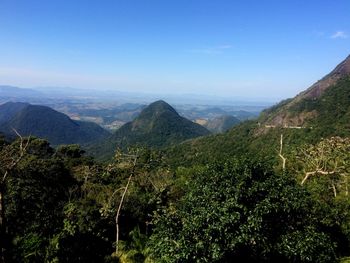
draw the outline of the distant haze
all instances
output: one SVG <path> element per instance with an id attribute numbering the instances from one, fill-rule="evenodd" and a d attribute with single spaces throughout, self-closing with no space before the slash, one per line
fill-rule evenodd
<path id="1" fill-rule="evenodd" d="M 104 90 L 171 95 L 193 94 L 229 98 L 274 101 L 293 96 L 311 85 L 327 73 L 350 53 L 350 26 L 349 22 L 350 2 L 346 0 L 332 1 L 303 0 L 283 1 L 272 0 L 267 1 L 195 0 L 162 1 L 158 0 L 144 1 L 137 0 L 103 1 L 63 0 L 41 1 L 3 0 L 0 4 L 1 45 L 0 52 L 0 84 L 31 88 L 40 87 L 73 87 L 83 89 Z"/>

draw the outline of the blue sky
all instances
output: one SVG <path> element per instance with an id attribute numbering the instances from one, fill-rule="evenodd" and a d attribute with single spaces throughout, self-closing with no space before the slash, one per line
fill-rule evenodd
<path id="1" fill-rule="evenodd" d="M 350 54 L 350 1 L 346 0 L 254 0 L 126 0 L 41 0 L 0 0 L 0 83 L 25 87 L 60 86 L 81 88 L 176 94 L 187 93 L 213 95 L 227 97 L 280 99 L 296 95 L 326 74 Z"/>

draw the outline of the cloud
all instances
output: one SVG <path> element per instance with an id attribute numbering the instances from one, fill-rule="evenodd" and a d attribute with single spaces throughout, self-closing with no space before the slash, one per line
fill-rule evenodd
<path id="1" fill-rule="evenodd" d="M 348 38 L 348 35 L 343 31 L 338 31 L 336 32 L 332 35 L 331 36 L 332 39 L 344 39 Z"/>
<path id="2" fill-rule="evenodd" d="M 220 54 L 224 53 L 225 50 L 233 48 L 232 47 L 232 45 L 228 44 L 224 44 L 226 45 L 220 45 L 218 46 L 205 48 L 195 49 L 188 50 L 188 52 L 192 53 L 205 54 L 211 55 Z"/>

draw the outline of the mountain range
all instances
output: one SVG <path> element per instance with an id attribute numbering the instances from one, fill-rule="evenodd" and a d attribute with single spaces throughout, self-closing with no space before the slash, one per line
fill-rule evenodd
<path id="1" fill-rule="evenodd" d="M 28 104 L 29 103 L 6 103 L 0 106 L 0 132 L 14 137 L 13 128 L 23 135 L 33 135 L 47 139 L 54 145 L 74 143 L 88 144 L 87 149 L 97 157 L 108 158 L 112 156 L 116 148 L 125 148 L 136 145 L 157 148 L 166 148 L 172 158 L 180 160 L 187 156 L 190 161 L 195 159 L 204 161 L 208 155 L 220 158 L 236 155 L 248 154 L 253 151 L 255 156 L 270 156 L 277 151 L 279 138 L 282 133 L 286 144 L 291 150 L 301 143 L 316 142 L 321 138 L 335 135 L 344 136 L 350 136 L 350 55 L 327 75 L 294 98 L 285 100 L 263 111 L 256 120 L 249 120 L 238 124 L 239 120 L 233 117 L 220 117 L 206 124 L 207 129 L 179 115 L 175 109 L 162 100 L 152 103 L 141 111 L 139 115 L 132 121 L 125 124 L 111 135 L 96 124 L 72 120 L 67 116 L 48 107 Z M 208 136 L 212 133 L 227 131 L 223 134 Z M 4 91 L 11 88 L 2 86 L 0 90 Z"/>
<path id="2" fill-rule="evenodd" d="M 27 136 L 31 135 L 46 139 L 53 145 L 66 144 L 72 144 L 76 143 L 81 144 L 91 143 L 93 141 L 101 139 L 109 135 L 108 132 L 96 124 L 92 123 L 72 120 L 66 115 L 45 106 L 35 105 L 19 102 L 8 102 L 0 105 L 0 132 L 12 138 L 16 136 L 14 129 L 23 136 Z"/>
<path id="3" fill-rule="evenodd" d="M 9 99 L 10 98 L 14 98 L 18 99 L 25 98 L 37 98 L 43 96 L 43 94 L 39 91 L 31 89 L 25 89 L 12 86 L 2 85 L 0 85 L 0 97 L 4 99 L 5 98 Z"/>

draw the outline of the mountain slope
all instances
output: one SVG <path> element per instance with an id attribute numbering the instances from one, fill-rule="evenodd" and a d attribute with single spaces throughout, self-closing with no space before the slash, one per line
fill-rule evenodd
<path id="1" fill-rule="evenodd" d="M 107 136 L 109 133 L 96 124 L 84 122 L 74 121 L 64 114 L 56 111 L 46 106 L 32 105 L 24 103 L 7 103 L 0 106 L 0 117 L 2 121 L 0 123 L 0 131 L 9 136 L 15 136 L 12 128 L 16 129 L 21 135 L 26 136 L 31 135 L 46 139 L 54 145 L 63 144 L 69 144 L 76 143 L 83 144 L 97 140 Z"/>
<path id="2" fill-rule="evenodd" d="M 135 120 L 124 125 L 105 141 L 100 143 L 92 148 L 96 155 L 99 156 L 104 155 L 106 158 L 112 156 L 116 148 L 123 148 L 134 145 L 141 145 L 151 147 L 160 148 L 174 144 L 193 138 L 210 134 L 208 130 L 198 124 L 192 122 L 180 116 L 170 105 L 163 101 L 156 101 L 144 109 Z"/>
<path id="3" fill-rule="evenodd" d="M 336 93 L 347 96 L 346 86 L 347 88 L 346 80 L 350 75 L 350 55 L 345 60 L 340 63 L 333 71 L 311 86 L 311 87 L 297 95 L 295 98 L 283 101 L 279 104 L 265 111 L 261 119 L 262 122 L 272 125 L 283 126 L 305 126 L 312 120 L 319 116 L 319 112 L 320 108 L 316 105 L 317 103 L 321 107 L 321 102 L 327 98 L 327 100 L 338 97 Z M 336 87 L 340 85 L 343 87 L 338 90 Z M 339 84 L 342 80 L 344 84 Z M 331 91 L 337 89 L 337 92 Z M 338 101 L 334 101 L 335 105 Z"/>
<path id="4" fill-rule="evenodd" d="M 239 123 L 240 123 L 240 120 L 233 116 L 229 115 L 225 115 L 223 116 L 217 117 L 208 121 L 208 122 L 203 125 L 205 127 L 210 131 L 214 133 L 221 133 L 226 131 L 230 129 Z"/>
<path id="5" fill-rule="evenodd" d="M 278 154 L 280 145 L 280 137 L 283 133 L 284 152 L 290 152 L 297 149 L 301 144 L 308 143 L 316 143 L 322 138 L 333 136 L 350 137 L 350 57 L 348 57 L 329 74 L 306 90 L 295 97 L 295 98 L 284 101 L 264 111 L 256 121 L 250 121 L 244 122 L 223 134 L 196 139 L 177 146 L 169 147 L 168 152 L 169 158 L 172 159 L 174 164 L 179 165 L 207 162 L 208 158 L 224 159 L 229 157 L 246 155 L 249 159 L 253 156 L 266 161 L 274 163 L 279 160 Z"/>
<path id="6" fill-rule="evenodd" d="M 23 103 L 19 102 L 15 103 L 11 102 L 8 102 L 1 105 L 0 106 L 0 124 L 2 124 L 12 119 L 15 115 L 17 113 L 29 105 L 28 103 Z"/>

